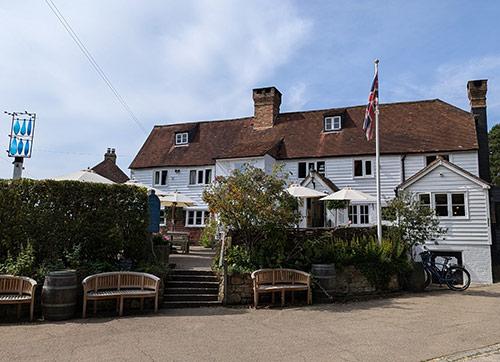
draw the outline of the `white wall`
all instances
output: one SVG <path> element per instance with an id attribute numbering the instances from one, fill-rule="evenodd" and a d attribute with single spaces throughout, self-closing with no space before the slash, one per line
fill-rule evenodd
<path id="1" fill-rule="evenodd" d="M 413 193 L 466 192 L 466 204 L 468 216 L 466 218 L 440 217 L 440 226 L 446 229 L 446 233 L 438 239 L 438 246 L 431 242 L 428 248 L 437 250 L 462 251 L 463 261 L 466 267 L 471 273 L 472 281 L 478 283 L 492 283 L 490 247 L 491 243 L 489 212 L 488 190 L 443 166 L 439 166 L 428 174 L 409 186 L 406 190 Z"/>
<path id="2" fill-rule="evenodd" d="M 271 164 L 270 157 L 274 161 L 273 157 L 265 155 L 268 157 L 240 158 L 236 159 L 232 159 L 216 160 L 215 170 L 216 176 L 229 176 L 234 169 L 238 169 L 242 167 L 246 164 L 267 171 L 267 169 Z"/>
<path id="3" fill-rule="evenodd" d="M 203 170 L 212 169 L 212 179 L 214 178 L 215 166 L 204 166 L 202 167 L 172 167 L 149 169 L 137 169 L 131 171 L 131 177 L 139 182 L 153 187 L 166 192 L 172 192 L 176 191 L 185 195 L 195 200 L 197 207 L 206 207 L 206 206 L 202 199 L 202 193 L 206 186 L 207 185 L 189 185 L 189 176 L 190 170 Z M 153 175 L 155 170 L 168 170 L 168 182 L 166 186 L 157 185 L 153 185 Z"/>
<path id="4" fill-rule="evenodd" d="M 449 153 L 449 161 L 471 173 L 477 176 L 479 175 L 478 170 L 478 157 L 476 151 L 469 151 L 465 152 L 457 152 Z M 404 163 L 405 165 L 405 175 L 406 179 L 407 179 L 426 166 L 426 158 L 427 154 L 410 154 L 406 156 Z"/>

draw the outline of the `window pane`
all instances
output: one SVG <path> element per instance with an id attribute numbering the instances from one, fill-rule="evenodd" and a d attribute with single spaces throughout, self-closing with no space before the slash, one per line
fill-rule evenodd
<path id="1" fill-rule="evenodd" d="M 352 224 L 358 224 L 358 207 L 356 206 L 350 206 L 349 209 L 349 220 L 350 220 Z"/>
<path id="2" fill-rule="evenodd" d="M 465 195 L 460 193 L 456 193 L 458 194 L 453 194 L 451 195 L 452 199 L 452 204 L 455 205 L 455 204 L 464 205 L 465 203 Z"/>
<path id="3" fill-rule="evenodd" d="M 333 128 L 334 130 L 338 130 L 341 129 L 341 117 L 334 117 L 333 120 Z"/>
<path id="4" fill-rule="evenodd" d="M 155 171 L 154 176 L 154 184 L 157 185 L 159 184 L 160 180 L 160 173 L 159 171 Z"/>
<path id="5" fill-rule="evenodd" d="M 452 201 L 452 210 L 453 216 L 465 216 L 465 195 L 460 193 L 458 194 L 453 194 L 451 195 Z"/>
<path id="6" fill-rule="evenodd" d="M 435 208 L 436 214 L 439 216 L 448 216 L 448 194 L 435 194 L 434 196 Z"/>
<path id="7" fill-rule="evenodd" d="M 308 166 L 309 172 L 314 171 L 315 171 L 315 164 L 314 162 L 310 162 Z"/>
<path id="8" fill-rule="evenodd" d="M 191 170 L 190 173 L 189 180 L 189 184 L 194 185 L 192 184 L 196 184 L 196 170 Z"/>
<path id="9" fill-rule="evenodd" d="M 203 212 L 201 211 L 196 211 L 196 215 L 195 224 L 198 225 L 202 225 L 202 218 Z"/>
<path id="10" fill-rule="evenodd" d="M 187 224 L 190 225 L 194 225 L 194 211 L 188 211 L 188 219 Z"/>
<path id="11" fill-rule="evenodd" d="M 161 185 L 166 185 L 167 183 L 167 178 L 168 172 L 169 171 L 165 170 L 161 172 Z"/>
<path id="12" fill-rule="evenodd" d="M 363 176 L 362 165 L 362 161 L 360 160 L 355 160 L 354 163 L 354 176 Z"/>
<path id="13" fill-rule="evenodd" d="M 372 175 L 372 162 L 370 161 L 365 161 L 365 175 Z"/>
<path id="14" fill-rule="evenodd" d="M 430 195 L 428 194 L 419 194 L 419 201 L 422 205 L 429 206 L 430 204 Z"/>
<path id="15" fill-rule="evenodd" d="M 359 206 L 360 212 L 360 224 L 368 224 L 369 222 L 369 220 L 368 205 L 361 205 Z"/>
<path id="16" fill-rule="evenodd" d="M 298 177 L 301 178 L 305 178 L 306 176 L 306 163 L 304 162 L 299 162 L 298 165 Z"/>
<path id="17" fill-rule="evenodd" d="M 203 174 L 203 170 L 199 170 L 198 173 L 198 184 L 202 184 L 204 179 Z"/>
<path id="18" fill-rule="evenodd" d="M 328 117 L 329 118 L 325 118 L 324 123 L 324 127 L 325 131 L 328 131 L 332 129 L 332 118 Z"/>
<path id="19" fill-rule="evenodd" d="M 432 156 L 426 156 L 426 165 L 428 165 L 433 162 L 436 158 L 436 156 L 434 155 Z"/>
<path id="20" fill-rule="evenodd" d="M 318 173 L 322 174 L 323 176 L 325 173 L 325 162 L 323 161 L 318 161 L 317 164 L 317 169 Z"/>
<path id="21" fill-rule="evenodd" d="M 205 184 L 210 184 L 211 182 L 211 174 L 212 170 L 211 169 L 207 169 L 206 171 L 205 169 Z"/>

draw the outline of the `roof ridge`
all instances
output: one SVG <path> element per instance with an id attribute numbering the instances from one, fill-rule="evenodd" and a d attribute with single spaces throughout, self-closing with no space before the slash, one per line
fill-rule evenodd
<path id="1" fill-rule="evenodd" d="M 154 128 L 159 128 L 179 126 L 192 125 L 206 123 L 241 121 L 250 120 L 254 116 L 245 116 L 247 117 L 230 118 L 224 119 L 204 120 L 188 121 L 179 123 L 163 124 L 154 125 Z M 363 107 L 366 107 L 366 104 L 358 104 L 360 105 L 344 106 L 327 108 L 304 110 L 300 111 L 280 112 L 279 115 L 288 115 L 308 113 L 323 112 L 338 110 L 344 110 Z M 449 105 L 453 107 L 466 113 L 470 113 L 458 107 L 443 101 L 438 98 L 432 99 L 426 99 L 420 100 L 404 101 L 384 103 L 380 103 L 380 106 L 386 106 L 404 104 L 420 103 L 441 102 Z"/>

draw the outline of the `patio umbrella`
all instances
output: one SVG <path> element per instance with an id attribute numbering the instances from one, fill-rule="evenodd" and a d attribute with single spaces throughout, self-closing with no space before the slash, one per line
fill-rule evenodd
<path id="1" fill-rule="evenodd" d="M 291 195 L 295 197 L 302 198 L 314 198 L 323 197 L 327 195 L 323 192 L 318 191 L 303 186 L 295 185 L 291 185 L 286 191 Z"/>
<path id="2" fill-rule="evenodd" d="M 53 178 L 53 180 L 60 181 L 66 180 L 71 181 L 76 181 L 96 183 L 109 184 L 114 184 L 114 182 L 98 174 L 94 171 L 90 169 L 85 169 L 65 175 Z"/>
<path id="3" fill-rule="evenodd" d="M 375 203 L 376 202 L 376 198 L 366 193 L 356 190 L 355 190 L 350 187 L 347 187 L 342 189 L 327 196 L 321 198 L 320 200 L 324 201 L 331 200 L 343 200 L 347 201 Z"/>
<path id="4" fill-rule="evenodd" d="M 366 193 L 356 190 L 355 190 L 350 187 L 347 187 L 340 190 L 322 198 L 319 200 L 325 201 L 332 200 L 345 201 L 349 204 L 351 202 L 357 202 L 374 203 L 376 202 L 376 198 Z M 336 210 L 335 217 L 337 224 L 338 220 L 338 210 Z"/>
<path id="5" fill-rule="evenodd" d="M 162 206 L 172 207 L 172 232 L 175 226 L 174 222 L 175 208 L 179 206 L 180 207 L 185 207 L 195 205 L 196 203 L 195 201 L 187 196 L 177 192 L 172 192 L 174 193 L 169 193 L 163 196 L 159 197 L 161 205 Z"/>
<path id="6" fill-rule="evenodd" d="M 133 186 L 145 188 L 149 191 L 154 191 L 157 196 L 162 196 L 167 195 L 167 192 L 154 188 L 145 184 L 141 183 L 134 179 L 131 179 L 126 182 L 123 184 Z"/>

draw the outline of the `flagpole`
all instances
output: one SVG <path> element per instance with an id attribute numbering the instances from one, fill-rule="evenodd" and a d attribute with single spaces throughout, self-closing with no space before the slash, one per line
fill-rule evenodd
<path id="1" fill-rule="evenodd" d="M 375 129 L 376 151 L 376 192 L 377 200 L 376 204 L 377 210 L 377 238 L 379 245 L 382 241 L 382 234 L 381 211 L 381 198 L 380 175 L 380 153 L 379 130 L 379 99 L 377 99 L 375 103 L 376 106 L 375 111 Z M 378 67 L 379 61 L 377 58 L 374 62 L 375 66 L 375 74 L 379 75 L 378 74 Z M 377 97 L 379 94 L 379 88 L 377 85 Z"/>

